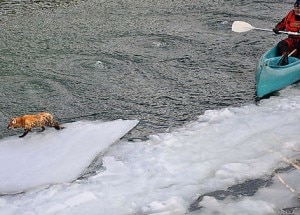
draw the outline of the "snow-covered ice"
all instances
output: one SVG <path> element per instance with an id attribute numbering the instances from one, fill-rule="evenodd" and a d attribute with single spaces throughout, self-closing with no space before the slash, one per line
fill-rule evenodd
<path id="1" fill-rule="evenodd" d="M 94 175 L 87 178 L 67 183 L 58 182 L 69 178 L 73 166 L 82 158 L 82 154 L 90 148 L 86 143 L 90 140 L 86 133 L 61 135 L 72 142 L 79 140 L 81 149 L 77 151 L 72 151 L 72 159 L 66 162 L 70 167 L 58 172 L 60 180 L 56 180 L 54 184 L 44 189 L 34 190 L 22 194 L 0 197 L 0 214 L 39 214 L 48 215 L 52 214 L 89 215 L 108 214 L 112 215 L 143 214 L 168 215 L 197 214 L 275 214 L 284 208 L 299 206 L 300 180 L 300 173 L 296 166 L 300 156 L 300 93 L 298 85 L 282 90 L 280 95 L 269 99 L 262 100 L 259 105 L 251 104 L 245 106 L 206 111 L 198 120 L 164 133 L 149 136 L 149 141 L 120 141 L 107 149 L 103 156 L 103 168 Z M 189 211 L 191 204 L 197 200 L 199 196 L 219 190 L 225 190 L 229 187 L 249 180 L 272 177 L 271 185 L 259 188 L 253 195 L 236 197 L 228 196 L 221 200 L 209 195 L 205 196 L 197 205 L 201 210 Z M 11 163 L 18 162 L 19 156 L 9 145 L 22 145 L 13 138 L 7 138 L 0 141 L 1 153 L 1 163 L 6 157 Z M 13 188 L 17 185 L 24 186 L 28 183 L 28 179 L 16 178 L 18 174 L 8 168 L 9 174 L 6 180 L 11 180 L 6 189 Z M 49 140 L 44 139 L 43 134 L 29 136 L 34 140 L 36 145 L 32 145 L 30 153 L 36 150 Z M 292 164 L 296 165 L 291 170 L 274 173 L 276 169 Z M 49 144 L 47 150 L 60 153 L 56 144 Z M 30 172 L 34 181 L 39 182 L 39 174 Z M 38 163 L 30 163 L 30 165 L 45 165 L 41 156 Z M 22 164 L 24 173 L 30 168 Z M 54 140 L 56 130 L 49 134 Z M 89 124 L 91 130 L 99 125 Z M 64 151 L 64 142 L 62 140 L 60 149 Z M 56 163 L 56 155 L 49 159 Z M 74 128 L 82 126 L 80 124 L 72 124 Z M 1 186 L 4 181 L 1 175 Z M 286 184 L 281 182 L 280 177 Z M 20 150 L 17 146 L 16 151 Z"/>
<path id="2" fill-rule="evenodd" d="M 0 194 L 7 193 L 19 193 L 36 187 L 59 183 L 70 182 L 77 179 L 90 164 L 100 152 L 104 152 L 108 147 L 118 140 L 134 127 L 138 124 L 138 120 L 117 120 L 109 122 L 101 122 L 97 121 L 91 122 L 76 122 L 65 125 L 66 129 L 59 131 L 52 129 L 48 129 L 44 133 L 28 134 L 25 138 L 12 137 L 6 138 L 0 141 Z"/>

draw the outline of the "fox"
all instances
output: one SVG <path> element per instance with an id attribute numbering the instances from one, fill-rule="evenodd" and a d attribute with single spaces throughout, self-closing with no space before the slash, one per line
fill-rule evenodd
<path id="1" fill-rule="evenodd" d="M 20 138 L 24 137 L 34 128 L 39 128 L 43 129 L 39 132 L 44 132 L 46 126 L 49 127 L 53 127 L 57 130 L 60 130 L 64 128 L 64 127 L 60 125 L 57 121 L 55 121 L 53 117 L 50 113 L 46 112 L 41 112 L 36 114 L 30 115 L 25 115 L 11 118 L 8 123 L 7 129 L 18 128 L 24 128 L 24 132 L 20 137 L 19 135 Z"/>

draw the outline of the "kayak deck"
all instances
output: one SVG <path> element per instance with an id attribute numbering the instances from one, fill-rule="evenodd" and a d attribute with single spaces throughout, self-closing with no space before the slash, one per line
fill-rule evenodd
<path id="1" fill-rule="evenodd" d="M 281 56 L 276 56 L 276 49 L 277 48 L 273 47 L 262 56 L 259 61 L 257 65 L 255 78 L 256 82 L 256 93 L 258 97 L 262 97 L 266 95 L 284 88 L 300 80 L 300 59 L 293 57 L 288 57 L 289 64 L 283 66 L 277 65 L 281 58 Z"/>

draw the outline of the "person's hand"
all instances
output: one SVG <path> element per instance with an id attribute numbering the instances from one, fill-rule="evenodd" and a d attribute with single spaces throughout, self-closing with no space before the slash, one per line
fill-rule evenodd
<path id="1" fill-rule="evenodd" d="M 273 32 L 276 34 L 280 34 L 279 29 L 277 28 L 273 28 Z"/>

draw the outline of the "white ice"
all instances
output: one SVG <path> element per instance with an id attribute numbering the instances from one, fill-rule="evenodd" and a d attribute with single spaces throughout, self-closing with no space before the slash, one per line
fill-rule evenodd
<path id="1" fill-rule="evenodd" d="M 69 183 L 59 183 L 38 191 L 34 190 L 18 195 L 0 197 L 0 214 L 15 214 L 46 215 L 55 214 L 78 215 L 86 214 L 93 215 L 121 215 L 144 214 L 167 215 L 200 214 L 277 214 L 281 208 L 299 206 L 300 180 L 300 175 L 297 169 L 278 174 L 278 178 L 274 176 L 273 182 L 270 186 L 259 189 L 254 196 L 242 196 L 236 199 L 229 197 L 221 201 L 211 196 L 206 196 L 199 204 L 201 210 L 189 212 L 190 205 L 201 195 L 218 190 L 225 190 L 230 186 L 252 179 L 270 177 L 276 168 L 286 166 L 300 157 L 300 85 L 282 90 L 280 96 L 272 97 L 261 101 L 259 105 L 251 104 L 241 107 L 207 111 L 196 121 L 166 133 L 149 136 L 149 140 L 145 141 L 127 142 L 121 141 L 110 147 L 103 156 L 103 169 L 95 175 L 83 180 L 79 180 Z M 74 153 L 74 159 L 69 162 L 70 167 L 80 159 L 83 152 L 90 149 L 83 144 L 80 152 Z M 84 135 L 78 134 L 78 137 L 69 134 L 66 138 L 75 140 L 79 138 L 85 142 L 90 139 Z M 68 171 L 59 173 L 61 178 L 68 178 Z M 11 150 L 3 148 L 1 154 L 11 154 Z M 19 179 L 17 185 L 27 184 L 26 180 Z M 0 140 L 0 146 L 14 140 Z M 34 135 L 41 142 L 47 142 L 43 137 Z M 18 157 L 13 157 L 10 162 L 17 162 Z M 33 175 L 34 180 L 39 181 L 39 175 Z M 283 179 L 286 184 L 282 183 L 279 178 Z M 10 173 L 13 181 L 14 173 Z M 28 171 L 25 165 L 23 170 Z"/>
<path id="2" fill-rule="evenodd" d="M 101 122 L 97 121 L 93 122 L 77 122 L 64 125 L 66 128 L 60 131 L 53 129 L 48 129 L 44 132 L 35 134 L 29 133 L 25 138 L 12 137 L 6 138 L 0 141 L 0 194 L 9 193 L 19 193 L 36 187 L 59 183 L 70 182 L 77 179 L 90 164 L 95 157 L 101 152 L 103 153 L 107 148 L 123 136 L 134 127 L 139 122 L 136 120 L 117 120 L 109 122 Z"/>

